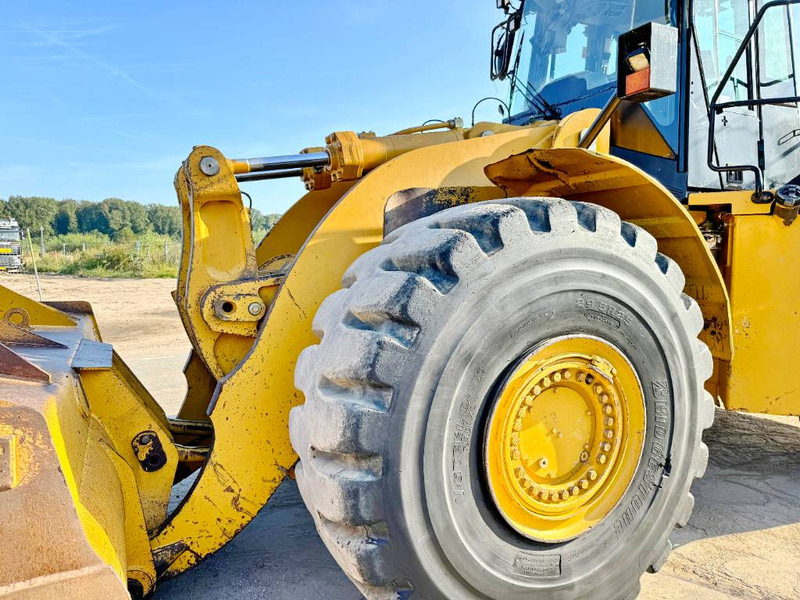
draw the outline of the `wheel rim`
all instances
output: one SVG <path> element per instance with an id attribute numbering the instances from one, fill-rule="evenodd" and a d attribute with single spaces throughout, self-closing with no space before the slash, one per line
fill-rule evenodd
<path id="1" fill-rule="evenodd" d="M 641 456 L 645 437 L 646 417 L 642 390 L 636 371 L 616 347 L 597 338 L 570 336 L 547 341 L 522 357 L 495 396 L 487 429 L 484 458 L 489 487 L 496 506 L 507 523 L 525 537 L 542 542 L 557 543 L 578 537 L 602 521 L 617 505 L 631 484 Z"/>

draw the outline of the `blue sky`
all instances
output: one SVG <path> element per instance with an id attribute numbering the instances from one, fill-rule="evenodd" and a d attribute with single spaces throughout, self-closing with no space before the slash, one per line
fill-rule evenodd
<path id="1" fill-rule="evenodd" d="M 469 117 L 474 102 L 487 94 L 505 97 L 506 86 L 488 81 L 490 29 L 502 18 L 493 0 L 340 0 L 207 2 L 203 0 L 162 2 L 56 1 L 0 0 L 0 199 L 14 194 L 97 200 L 115 196 L 139 202 L 175 203 L 172 176 L 193 145 L 212 144 L 231 157 L 294 153 L 308 146 L 322 145 L 325 135 L 336 130 L 373 130 L 382 135 L 433 118 Z M 248 183 L 256 207 L 265 212 L 283 212 L 303 191 L 298 181 Z M 483 103 L 477 118 L 497 120 L 496 103 Z"/>

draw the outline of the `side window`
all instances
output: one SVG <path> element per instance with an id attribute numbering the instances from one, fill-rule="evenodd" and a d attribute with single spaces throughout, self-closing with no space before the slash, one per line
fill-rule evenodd
<path id="1" fill-rule="evenodd" d="M 793 42 L 790 28 L 791 20 L 789 11 L 787 7 L 782 9 L 776 8 L 767 11 L 759 28 L 759 45 L 761 70 L 760 77 L 762 88 L 768 88 L 762 91 L 762 95 L 767 98 L 794 94 Z"/>
<path id="2" fill-rule="evenodd" d="M 748 0 L 695 0 L 695 20 L 697 40 L 700 48 L 700 56 L 708 90 L 711 95 L 716 89 L 722 76 L 729 65 L 746 34 L 750 24 Z M 720 100 L 747 100 L 749 93 L 749 79 L 746 60 L 740 60 L 730 80 L 726 83 Z"/>

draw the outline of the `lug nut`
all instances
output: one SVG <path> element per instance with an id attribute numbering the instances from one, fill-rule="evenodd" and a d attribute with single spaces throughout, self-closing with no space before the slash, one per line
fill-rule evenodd
<path id="1" fill-rule="evenodd" d="M 252 316 L 256 316 L 262 313 L 263 307 L 261 303 L 257 302 L 251 302 L 248 306 L 248 311 Z"/>
<path id="2" fill-rule="evenodd" d="M 598 457 L 598 462 L 601 464 L 605 464 L 607 458 L 605 454 L 600 454 Z"/>
<path id="3" fill-rule="evenodd" d="M 525 477 L 526 473 L 525 469 L 522 467 L 517 467 L 515 470 L 515 474 L 518 479 L 522 479 Z"/>
<path id="4" fill-rule="evenodd" d="M 610 429 L 606 429 L 604 432 L 604 436 L 609 439 L 613 438 L 613 431 Z"/>
<path id="5" fill-rule="evenodd" d="M 563 373 L 563 378 L 566 380 L 570 380 L 572 377 L 572 375 L 570 371 L 566 370 Z"/>
<path id="6" fill-rule="evenodd" d="M 608 427 L 609 427 L 613 426 L 614 422 L 614 419 L 611 417 L 606 417 L 605 421 L 605 425 Z"/>
<path id="7" fill-rule="evenodd" d="M 520 451 L 516 449 L 514 449 L 513 451 L 512 449 L 511 456 L 512 460 L 519 460 L 520 458 Z"/>
<path id="8" fill-rule="evenodd" d="M 611 444 L 607 442 L 603 442 L 601 445 L 601 449 L 605 452 L 609 452 L 611 449 Z"/>
<path id="9" fill-rule="evenodd" d="M 586 374 L 582 372 L 579 372 L 577 375 L 577 381 L 579 382 L 583 382 L 585 379 L 586 378 Z"/>
<path id="10" fill-rule="evenodd" d="M 612 413 L 613 409 L 611 405 L 606 403 L 603 409 L 606 414 L 609 415 Z"/>
<path id="11" fill-rule="evenodd" d="M 522 420 L 520 419 L 516 419 L 513 426 L 513 430 L 518 432 L 521 431 L 522 427 Z"/>
<path id="12" fill-rule="evenodd" d="M 561 494 L 561 498 L 562 500 L 566 500 L 569 498 L 570 494 L 567 490 L 564 490 Z"/>
<path id="13" fill-rule="evenodd" d="M 579 482 L 579 484 L 580 488 L 585 490 L 586 489 L 588 488 L 589 482 L 585 479 L 581 479 Z"/>
<path id="14" fill-rule="evenodd" d="M 572 486 L 571 491 L 572 495 L 577 495 L 579 492 L 580 491 L 578 487 L 576 486 Z"/>
<path id="15" fill-rule="evenodd" d="M 549 377 L 545 377 L 542 381 L 542 385 L 546 388 L 550 387 L 551 383 L 552 383 Z"/>
<path id="16" fill-rule="evenodd" d="M 534 395 L 538 395 L 541 394 L 542 390 L 542 389 L 539 385 L 535 385 L 533 391 Z"/>
<path id="17" fill-rule="evenodd" d="M 562 378 L 562 374 L 557 372 L 553 374 L 553 381 L 556 382 L 560 382 Z"/>
<path id="18" fill-rule="evenodd" d="M 601 395 L 603 391 L 603 390 L 602 386 L 598 385 L 596 386 L 595 386 L 594 390 L 596 394 Z"/>
<path id="19" fill-rule="evenodd" d="M 593 469 L 589 471 L 588 471 L 587 475 L 591 481 L 595 481 L 597 478 L 597 473 Z"/>
<path id="20" fill-rule="evenodd" d="M 606 394 L 601 394 L 600 397 L 600 401 L 604 404 L 608 403 L 609 399 L 609 396 Z"/>

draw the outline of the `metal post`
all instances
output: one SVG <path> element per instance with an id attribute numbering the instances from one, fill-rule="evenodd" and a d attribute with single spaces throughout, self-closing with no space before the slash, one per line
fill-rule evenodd
<path id="1" fill-rule="evenodd" d="M 139 256 L 141 252 L 141 241 L 137 240 L 136 243 L 136 252 L 137 256 Z"/>
<path id="2" fill-rule="evenodd" d="M 28 237 L 29 247 L 31 255 L 37 287 L 39 299 L 40 302 L 43 301 L 43 296 L 41 288 L 40 281 L 39 277 L 32 245 L 31 232 L 30 234 L 30 227 L 27 231 Z"/>
<path id="3" fill-rule="evenodd" d="M 62 243 L 62 252 L 65 257 L 67 253 L 66 251 L 66 242 Z"/>
<path id="4" fill-rule="evenodd" d="M 168 262 L 168 240 L 165 240 L 164 243 L 164 261 L 167 262 Z"/>
<path id="5" fill-rule="evenodd" d="M 43 258 L 45 254 L 45 246 L 43 236 L 43 226 L 40 226 L 40 256 Z M 30 235 L 30 231 L 29 229 L 29 233 Z"/>

